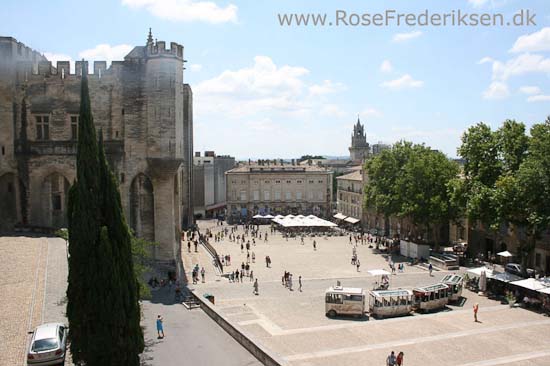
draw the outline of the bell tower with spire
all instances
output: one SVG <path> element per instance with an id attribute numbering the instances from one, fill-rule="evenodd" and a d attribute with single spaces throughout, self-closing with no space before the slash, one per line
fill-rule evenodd
<path id="1" fill-rule="evenodd" d="M 359 116 L 353 130 L 351 147 L 349 147 L 350 155 L 350 160 L 359 162 L 369 158 L 369 145 L 366 139 L 366 134 L 363 126 L 360 121 Z"/>

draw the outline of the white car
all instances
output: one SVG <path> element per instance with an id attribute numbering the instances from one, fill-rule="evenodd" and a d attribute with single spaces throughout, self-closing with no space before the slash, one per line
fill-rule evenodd
<path id="1" fill-rule="evenodd" d="M 67 328 L 61 323 L 49 323 L 38 326 L 32 334 L 33 334 L 27 356 L 27 364 L 44 366 L 49 365 L 63 365 L 65 360 L 66 350 Z"/>

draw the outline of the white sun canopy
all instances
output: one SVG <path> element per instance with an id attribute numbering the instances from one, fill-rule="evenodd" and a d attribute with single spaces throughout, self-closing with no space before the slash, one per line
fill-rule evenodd
<path id="1" fill-rule="evenodd" d="M 338 213 L 333 216 L 333 217 L 337 219 L 343 220 L 347 217 L 341 213 Z"/>
<path id="2" fill-rule="evenodd" d="M 348 217 L 343 220 L 349 223 L 354 224 L 355 224 L 359 222 L 361 220 L 352 217 Z"/>
<path id="3" fill-rule="evenodd" d="M 306 217 L 302 215 L 295 216 L 293 215 L 288 215 L 286 216 L 278 216 L 272 219 L 272 221 L 284 227 L 336 227 L 337 225 L 331 222 L 317 217 L 313 215 L 310 215 Z"/>
<path id="4" fill-rule="evenodd" d="M 538 290 L 542 290 L 547 288 L 544 283 L 536 279 L 532 278 L 528 278 L 523 280 L 511 282 L 511 284 L 531 290 L 537 291 Z"/>
<path id="5" fill-rule="evenodd" d="M 386 275 L 390 275 L 390 272 L 387 271 L 382 269 L 375 269 L 373 270 L 369 270 L 368 273 L 369 273 L 373 276 L 379 276 Z"/>
<path id="6" fill-rule="evenodd" d="M 506 257 L 510 257 L 514 256 L 513 254 L 508 251 L 505 251 L 497 253 L 498 256 Z"/>

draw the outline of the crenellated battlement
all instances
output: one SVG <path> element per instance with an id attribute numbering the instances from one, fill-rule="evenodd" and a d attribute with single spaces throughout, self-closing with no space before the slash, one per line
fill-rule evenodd
<path id="1" fill-rule="evenodd" d="M 30 61 L 19 61 L 16 65 L 16 76 L 19 81 L 29 80 L 37 76 L 43 77 L 58 77 L 62 79 L 80 77 L 82 76 L 82 71 L 84 68 L 88 70 L 89 77 L 95 77 L 99 78 L 113 74 L 118 69 L 123 67 L 124 61 L 113 61 L 111 67 L 107 68 L 107 61 L 93 61 L 93 69 L 89 67 L 89 61 L 75 61 L 74 66 L 75 73 L 71 73 L 71 61 L 58 61 L 54 67 L 52 61 L 42 60 L 37 63 L 36 66 Z"/>
<path id="2" fill-rule="evenodd" d="M 183 59 L 183 46 L 175 42 L 170 42 L 170 48 L 166 48 L 166 41 L 156 41 L 155 43 L 151 42 L 146 45 L 146 54 L 148 57 L 163 56 L 170 56 L 175 57 L 179 59 Z"/>

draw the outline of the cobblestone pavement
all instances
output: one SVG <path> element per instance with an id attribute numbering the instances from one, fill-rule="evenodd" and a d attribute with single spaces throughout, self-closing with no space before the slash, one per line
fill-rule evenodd
<path id="1" fill-rule="evenodd" d="M 44 296 L 44 274 L 46 266 L 47 252 L 47 241 L 42 238 L 31 239 L 23 237 L 0 237 L 0 354 L 0 365 L 6 366 L 25 365 L 27 344 L 29 337 L 28 332 L 41 323 L 42 319 L 42 307 Z"/>
<path id="2" fill-rule="evenodd" d="M 30 336 L 27 332 L 33 329 L 40 324 L 50 322 L 67 322 L 64 314 L 67 271 L 66 248 L 65 241 L 59 238 L 29 237 L 15 236 L 13 237 L 0 237 L 0 304 L 0 362 L 0 366 L 26 365 L 26 352 Z M 70 366 L 71 362 L 66 362 L 66 366 Z"/>
<path id="3" fill-rule="evenodd" d="M 207 292 L 215 296 L 217 309 L 235 326 L 239 327 L 291 365 L 301 366 L 324 365 L 383 365 L 390 351 L 404 351 L 407 366 L 451 365 L 456 366 L 528 365 L 550 365 L 550 338 L 540 336 L 550 333 L 550 318 L 524 309 L 512 308 L 464 289 L 462 304 L 448 306 L 445 311 L 381 320 L 366 318 L 360 320 L 347 318 L 329 319 L 324 314 L 324 290 L 339 280 L 345 286 L 371 289 L 375 279 L 366 272 L 371 269 L 389 269 L 386 258 L 365 246 L 358 245 L 358 255 L 362 264 L 359 272 L 350 263 L 352 248 L 347 237 L 317 238 L 317 251 L 312 250 L 312 238 L 307 238 L 302 246 L 299 239 L 286 240 L 279 235 L 269 235 L 269 243 L 259 242 L 250 249 L 256 253 L 256 262 L 251 266 L 260 285 L 260 296 L 252 295 L 252 282 L 246 277 L 243 283 L 229 283 L 228 278 L 217 275 L 206 252 L 183 254 L 184 263 L 204 265 L 207 272 L 207 281 L 193 286 L 199 294 Z M 391 288 L 410 288 L 437 282 L 447 271 L 434 271 L 433 277 L 422 267 L 405 265 L 405 272 L 391 276 Z M 225 240 L 214 245 L 220 255 L 230 254 L 232 258 L 231 270 L 237 269 L 246 258 L 246 250 L 241 254 L 240 245 Z M 294 292 L 281 285 L 281 277 L 285 269 L 294 275 Z M 477 302 L 480 306 L 478 324 L 473 321 L 472 305 Z M 265 268 L 264 256 L 269 255 L 273 261 L 272 268 Z M 210 222 L 202 222 L 200 226 L 209 225 L 215 232 L 221 228 Z M 303 279 L 303 291 L 298 290 L 298 275 Z M 394 256 L 396 262 L 405 259 Z M 268 226 L 260 231 L 269 231 Z"/>

